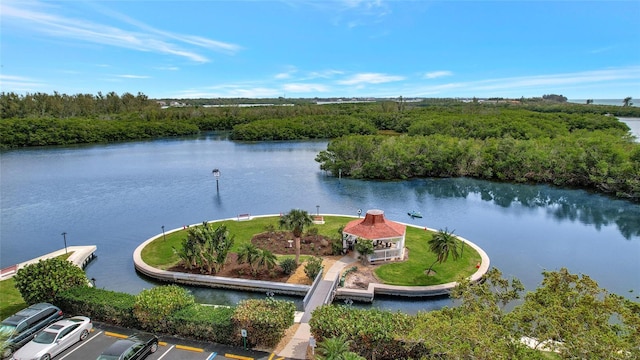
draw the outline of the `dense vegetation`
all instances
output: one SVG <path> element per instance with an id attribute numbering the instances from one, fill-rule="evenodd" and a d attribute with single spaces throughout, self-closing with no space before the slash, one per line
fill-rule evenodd
<path id="1" fill-rule="evenodd" d="M 368 359 L 542 359 L 549 358 L 540 350 L 557 352 L 557 358 L 570 359 L 636 359 L 640 357 L 640 309 L 637 304 L 606 292 L 588 277 L 571 274 L 565 269 L 554 272 L 545 272 L 542 285 L 521 299 L 522 285 L 517 279 L 507 280 L 497 269 L 492 269 L 480 283 L 472 284 L 464 279 L 453 292 L 452 297 L 459 299 L 459 306 L 410 315 L 373 309 L 367 310 L 338 305 L 323 306 L 315 310 L 310 323 L 312 335 L 319 341 L 335 338 L 344 339 L 350 345 L 349 349 Z M 528 338 L 533 349 L 519 340 Z M 515 302 L 520 303 L 510 311 L 505 310 Z"/>
<path id="2" fill-rule="evenodd" d="M 317 158 L 323 169 L 335 174 L 368 179 L 405 179 L 415 177 L 454 177 L 464 176 L 503 181 L 543 183 L 591 189 L 640 202 L 640 145 L 628 136 L 628 127 L 614 116 L 640 117 L 640 108 L 631 106 L 605 106 L 589 104 L 568 104 L 565 97 L 553 94 L 534 99 L 475 101 L 465 103 L 451 99 L 426 99 L 416 102 L 407 102 L 402 99 L 371 102 L 318 105 L 300 99 L 285 104 L 284 99 L 262 99 L 273 106 L 243 107 L 216 99 L 217 107 L 206 107 L 202 99 L 193 100 L 191 105 L 162 108 L 158 101 L 148 99 L 144 94 L 110 94 L 51 95 L 39 93 L 22 96 L 12 93 L 0 93 L 0 148 L 123 141 L 195 134 L 203 131 L 230 130 L 232 139 L 247 141 L 307 139 L 334 139 Z M 251 103 L 245 99 L 235 99 L 239 102 Z"/>

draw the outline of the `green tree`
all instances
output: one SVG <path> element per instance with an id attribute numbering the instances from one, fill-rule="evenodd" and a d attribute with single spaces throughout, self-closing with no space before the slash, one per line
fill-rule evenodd
<path id="1" fill-rule="evenodd" d="M 631 102 L 632 98 L 633 97 L 626 97 L 623 101 L 623 106 L 627 107 L 633 105 L 632 100 Z"/>
<path id="2" fill-rule="evenodd" d="M 372 254 L 374 253 L 374 249 L 373 244 L 371 240 L 364 239 L 362 238 L 358 238 L 355 245 L 355 249 L 361 256 L 361 260 L 362 264 L 366 264 L 368 263 L 367 256 Z"/>
<path id="3" fill-rule="evenodd" d="M 311 226 L 313 224 L 313 220 L 307 211 L 299 209 L 292 209 L 286 214 L 280 217 L 279 224 L 280 228 L 284 228 L 292 231 L 295 241 L 295 260 L 297 265 L 299 264 L 300 250 L 300 239 L 305 227 Z"/>
<path id="4" fill-rule="evenodd" d="M 454 234 L 453 232 L 449 232 L 445 227 L 445 230 L 440 230 L 434 234 L 428 242 L 430 251 L 436 255 L 436 260 L 432 263 L 427 272 L 427 275 L 431 273 L 433 266 L 437 263 L 442 263 L 446 261 L 450 255 L 456 260 L 461 256 L 459 251 L 463 244 Z"/>
<path id="5" fill-rule="evenodd" d="M 623 359 L 640 358 L 640 345 L 638 313 L 629 317 L 633 312 L 627 306 L 628 302 L 600 288 L 596 282 L 586 275 L 571 274 L 565 267 L 558 271 L 544 272 L 542 286 L 527 294 L 523 304 L 515 308 L 508 316 L 516 339 L 525 336 L 536 339 L 538 345 L 559 352 L 562 358 L 573 359 Z"/>
<path id="6" fill-rule="evenodd" d="M 59 292 L 79 286 L 88 286 L 88 280 L 83 270 L 67 260 L 59 258 L 51 258 L 28 265 L 18 271 L 14 278 L 15 285 L 25 302 L 29 305 L 40 302 L 52 302 Z"/>

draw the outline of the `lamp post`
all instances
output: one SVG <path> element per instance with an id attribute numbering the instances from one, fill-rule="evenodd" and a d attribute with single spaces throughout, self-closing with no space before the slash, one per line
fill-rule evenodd
<path id="1" fill-rule="evenodd" d="M 215 170 L 214 168 L 212 172 L 216 180 L 216 190 L 219 191 L 219 182 L 220 173 L 219 169 L 216 168 Z"/>
<path id="2" fill-rule="evenodd" d="M 162 229 L 163 235 L 163 239 L 166 243 L 166 237 L 164 229 L 166 227 L 163 225 L 161 227 Z"/>
<path id="3" fill-rule="evenodd" d="M 65 254 L 67 254 L 67 250 L 66 235 L 68 233 L 64 232 L 61 234 L 63 237 L 65 249 Z"/>
<path id="4" fill-rule="evenodd" d="M 321 206 L 317 205 L 316 204 L 317 211 L 316 215 L 319 216 L 319 207 Z"/>

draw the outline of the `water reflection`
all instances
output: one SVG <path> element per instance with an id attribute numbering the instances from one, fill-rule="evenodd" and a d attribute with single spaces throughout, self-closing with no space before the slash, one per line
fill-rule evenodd
<path id="1" fill-rule="evenodd" d="M 428 196 L 434 199 L 449 199 L 453 198 L 466 199 L 472 196 L 476 196 L 483 201 L 494 204 L 506 209 L 516 204 L 529 209 L 545 209 L 548 214 L 558 221 L 578 221 L 583 224 L 594 226 L 598 231 L 604 226 L 615 224 L 622 235 L 627 240 L 640 236 L 640 207 L 627 201 L 614 199 L 598 194 L 592 194 L 582 190 L 573 190 L 569 191 L 544 185 L 534 185 L 508 184 L 465 178 L 454 179 L 423 179 L 404 182 L 389 182 L 388 186 L 382 185 L 387 196 L 391 196 L 401 201 L 408 201 L 411 196 L 407 190 L 411 190 L 415 193 L 416 199 L 425 204 L 429 202 Z M 340 192 L 340 196 L 349 196 L 355 201 L 367 198 L 360 192 L 350 191 L 349 182 L 343 179 L 337 188 L 346 190 Z M 381 196 L 379 192 L 375 196 Z"/>

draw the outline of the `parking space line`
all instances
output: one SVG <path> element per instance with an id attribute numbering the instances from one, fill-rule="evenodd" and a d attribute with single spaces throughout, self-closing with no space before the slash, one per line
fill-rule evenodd
<path id="1" fill-rule="evenodd" d="M 88 338 L 81 342 L 81 344 L 73 349 L 63 356 L 58 359 L 59 360 L 61 360 L 65 358 L 85 345 L 89 342 L 97 337 L 103 332 L 101 331 Z"/>
<path id="2" fill-rule="evenodd" d="M 247 357 L 233 354 L 225 353 L 225 355 L 224 356 L 228 358 L 240 360 L 253 360 L 255 359 L 251 357 Z"/>
<path id="3" fill-rule="evenodd" d="M 172 346 L 168 348 L 158 359 L 159 360 L 165 357 L 174 347 L 174 345 L 170 345 Z"/>

